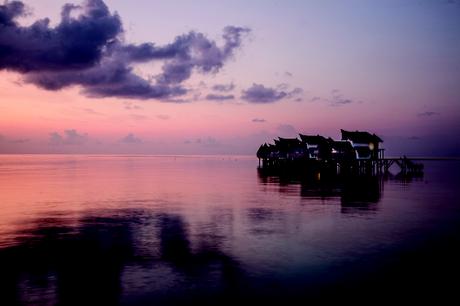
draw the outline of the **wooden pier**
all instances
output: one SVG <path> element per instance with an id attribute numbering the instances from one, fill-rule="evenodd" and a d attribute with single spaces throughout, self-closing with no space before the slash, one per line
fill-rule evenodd
<path id="1" fill-rule="evenodd" d="M 385 158 L 374 160 L 301 160 L 303 159 L 295 160 L 273 158 L 261 159 L 259 162 L 259 167 L 266 169 L 292 171 L 313 172 L 317 173 L 342 174 L 371 175 L 378 175 L 387 173 L 392 166 L 395 165 L 399 167 L 401 173 L 406 174 L 418 174 L 423 173 L 424 165 L 406 157 L 399 157 L 397 158 Z"/>

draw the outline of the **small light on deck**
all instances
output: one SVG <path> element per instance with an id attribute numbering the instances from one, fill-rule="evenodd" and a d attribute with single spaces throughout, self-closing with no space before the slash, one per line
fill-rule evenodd
<path id="1" fill-rule="evenodd" d="M 374 144 L 373 143 L 369 143 L 369 148 L 371 151 L 374 150 Z"/>
<path id="2" fill-rule="evenodd" d="M 318 173 L 317 171 L 316 178 L 318 180 L 320 180 L 320 176 L 321 176 L 319 171 Z"/>

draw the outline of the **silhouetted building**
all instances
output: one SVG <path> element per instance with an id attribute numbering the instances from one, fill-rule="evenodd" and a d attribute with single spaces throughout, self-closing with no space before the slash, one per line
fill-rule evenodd
<path id="1" fill-rule="evenodd" d="M 308 135 L 299 134 L 301 139 L 303 149 L 305 153 L 309 159 L 326 160 L 331 158 L 332 149 L 330 141 L 324 137 L 319 135 L 314 136 Z"/>
<path id="2" fill-rule="evenodd" d="M 351 142 L 347 140 L 343 140 L 335 141 L 331 139 L 330 139 L 332 150 L 331 154 L 333 159 L 337 161 L 346 161 L 355 160 L 356 158 L 356 154 Z"/>
<path id="3" fill-rule="evenodd" d="M 283 158 L 291 160 L 299 158 L 303 156 L 303 150 L 301 142 L 296 138 L 283 138 L 279 137 L 277 141 L 275 138 L 275 145 L 278 150 L 279 156 L 279 158 Z"/>
<path id="4" fill-rule="evenodd" d="M 383 156 L 383 150 L 379 150 L 379 143 L 383 142 L 383 140 L 375 134 L 371 134 L 365 131 L 348 131 L 341 129 L 342 140 L 346 141 L 350 141 L 356 153 L 356 159 L 370 159 L 377 160 Z M 381 157 L 379 154 L 380 151 Z"/>

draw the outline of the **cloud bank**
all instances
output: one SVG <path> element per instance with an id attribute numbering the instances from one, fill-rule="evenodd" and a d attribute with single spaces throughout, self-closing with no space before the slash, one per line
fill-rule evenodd
<path id="1" fill-rule="evenodd" d="M 136 45 L 125 43 L 122 38 L 123 30 L 122 21 L 117 13 L 111 13 L 103 0 L 88 0 L 79 5 L 67 4 L 62 7 L 60 23 L 50 28 L 50 20 L 46 18 L 38 20 L 29 26 L 21 26 L 16 19 L 25 15 L 27 10 L 22 1 L 9 1 L 0 6 L 0 70 L 14 71 L 23 74 L 25 83 L 30 83 L 47 90 L 58 90 L 72 86 L 81 86 L 83 94 L 90 97 L 113 97 L 139 99 L 159 99 L 172 102 L 174 97 L 186 94 L 188 90 L 183 87 L 183 82 L 189 79 L 194 71 L 205 74 L 217 73 L 234 54 L 235 50 L 241 47 L 243 36 L 251 30 L 242 27 L 228 26 L 224 28 L 222 36 L 223 44 L 219 45 L 214 41 L 208 39 L 204 34 L 192 31 L 177 37 L 169 44 L 161 46 L 148 42 Z M 132 70 L 135 64 L 157 61 L 163 62 L 160 74 L 144 79 Z"/>

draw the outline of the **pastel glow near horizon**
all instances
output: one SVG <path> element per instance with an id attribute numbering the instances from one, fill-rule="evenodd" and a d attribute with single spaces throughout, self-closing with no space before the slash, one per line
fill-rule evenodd
<path id="1" fill-rule="evenodd" d="M 73 1 L 39 0 L 3 2 L 0 6 L 0 153 L 90 153 L 177 154 L 254 154 L 260 144 L 276 137 L 296 137 L 298 133 L 323 135 L 338 138 L 340 129 L 367 130 L 381 136 L 389 154 L 460 156 L 460 1 L 290 1 L 139 1 L 105 0 Z"/>

